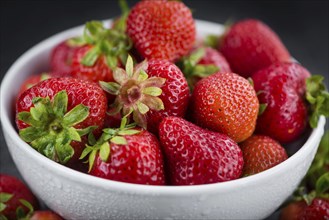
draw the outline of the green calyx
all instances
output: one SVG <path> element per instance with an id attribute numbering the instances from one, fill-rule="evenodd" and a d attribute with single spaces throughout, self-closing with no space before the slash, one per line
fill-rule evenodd
<path id="1" fill-rule="evenodd" d="M 107 92 L 117 97 L 111 106 L 109 114 L 114 115 L 121 112 L 124 117 L 132 113 L 133 115 L 133 120 L 140 126 L 146 129 L 147 123 L 146 118 L 146 114 L 150 109 L 152 110 L 159 111 L 164 109 L 164 105 L 162 101 L 159 97 L 162 93 L 161 87 L 165 84 L 166 79 L 159 77 L 148 77 L 146 71 L 148 67 L 148 63 L 145 61 L 138 65 L 134 68 L 132 59 L 129 55 L 126 65 L 126 71 L 120 68 L 116 68 L 113 73 L 114 82 L 100 82 L 101 87 Z"/>
<path id="2" fill-rule="evenodd" d="M 113 28 L 123 33 L 127 32 L 126 31 L 126 21 L 130 11 L 129 7 L 126 1 L 127 0 L 119 0 L 118 2 L 121 10 L 122 15 L 115 21 Z"/>
<path id="3" fill-rule="evenodd" d="M 74 126 L 85 120 L 89 114 L 89 108 L 82 104 L 76 106 L 67 113 L 68 99 L 68 95 L 64 89 L 56 94 L 52 100 L 48 97 L 45 98 L 37 97 L 32 100 L 34 107 L 31 107 L 30 112 L 20 112 L 18 115 L 18 119 L 24 122 L 30 126 L 19 131 L 19 134 L 22 139 L 27 142 L 35 149 L 47 157 L 57 162 L 64 164 L 73 156 L 74 150 L 70 144 L 73 141 L 81 141 L 81 136 L 92 131 L 95 127 L 92 126 L 84 129 L 76 129 Z"/>
<path id="4" fill-rule="evenodd" d="M 16 210 L 16 219 L 21 220 L 26 220 L 30 219 L 34 211 L 34 209 L 33 207 L 27 200 L 23 199 L 19 199 L 19 202 L 29 210 L 26 214 L 22 206 L 18 206 Z M 5 210 L 7 206 L 6 203 L 11 200 L 14 195 L 13 194 L 5 193 L 1 192 L 0 195 L 0 220 L 7 220 L 7 217 L 2 214 L 1 213 L 1 212 Z"/>
<path id="5" fill-rule="evenodd" d="M 86 145 L 86 147 L 83 151 L 79 159 L 85 159 L 88 155 L 88 160 L 85 162 L 89 163 L 89 172 L 90 172 L 94 164 L 95 159 L 98 152 L 100 158 L 103 162 L 107 162 L 110 155 L 110 143 L 121 145 L 126 145 L 127 143 L 125 136 L 129 135 L 133 135 L 137 134 L 141 132 L 141 130 L 133 129 L 136 127 L 136 123 L 128 124 L 128 117 L 123 117 L 119 128 L 108 128 L 104 129 L 101 137 L 96 141 L 91 132 L 88 139 L 90 145 Z"/>
<path id="6" fill-rule="evenodd" d="M 202 64 L 198 64 L 201 59 L 205 56 L 205 49 L 203 48 L 199 48 L 189 55 L 182 58 L 177 64 L 180 68 L 184 74 L 186 78 L 189 85 L 190 89 L 193 89 L 194 85 L 197 81 L 200 78 L 204 78 L 220 70 L 220 68 L 216 66 L 211 64 L 207 65 Z"/>
<path id="7" fill-rule="evenodd" d="M 308 204 L 311 204 L 314 198 L 324 198 L 329 199 L 329 159 L 327 155 L 329 154 L 329 130 L 327 130 L 321 140 L 318 150 L 312 163 L 306 175 L 301 183 L 299 188 L 295 191 L 294 196 L 294 200 L 298 201 L 303 200 Z"/>
<path id="8" fill-rule="evenodd" d="M 68 43 L 73 46 L 92 45 L 92 46 L 82 59 L 81 63 L 86 66 L 93 66 L 100 56 L 104 56 L 107 64 L 112 70 L 118 66 L 118 58 L 123 63 L 125 63 L 128 55 L 128 51 L 132 48 L 132 42 L 129 37 L 125 33 L 125 27 L 121 28 L 115 28 L 111 29 L 105 28 L 102 22 L 98 21 L 91 21 L 86 23 L 83 35 L 84 36 L 71 39 Z M 121 21 L 124 23 L 126 21 Z"/>
<path id="9" fill-rule="evenodd" d="M 309 103 L 310 103 L 311 107 L 311 114 L 309 122 L 312 128 L 316 128 L 320 116 L 323 115 L 326 117 L 329 117 L 329 94 L 325 87 L 325 84 L 323 83 L 324 77 L 320 75 L 313 75 L 313 76 L 307 79 L 306 80 L 306 98 Z"/>

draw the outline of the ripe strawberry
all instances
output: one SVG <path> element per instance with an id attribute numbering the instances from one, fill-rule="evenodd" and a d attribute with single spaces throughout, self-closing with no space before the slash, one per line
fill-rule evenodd
<path id="1" fill-rule="evenodd" d="M 248 19 L 236 23 L 225 33 L 220 45 L 220 50 L 226 58 L 230 64 L 233 72 L 237 73 L 244 77 L 250 77 L 253 73 L 270 65 L 276 62 L 290 61 L 290 55 L 289 53 L 277 35 L 265 24 L 258 20 L 252 19 Z"/>
<path id="2" fill-rule="evenodd" d="M 52 211 L 47 210 L 45 211 L 35 211 L 31 217 L 30 220 L 62 220 L 64 219 L 57 214 Z"/>
<path id="3" fill-rule="evenodd" d="M 308 220 L 318 220 L 322 219 L 325 220 L 329 219 L 329 199 L 321 198 L 315 198 L 310 205 L 306 207 L 302 213 L 303 219 Z"/>
<path id="4" fill-rule="evenodd" d="M 90 174 L 96 176 L 107 179 L 131 183 L 154 185 L 165 185 L 165 180 L 163 164 L 163 159 L 160 148 L 160 145 L 156 137 L 148 131 L 135 127 L 134 123 L 126 126 L 127 118 L 124 117 L 119 129 L 103 129 L 104 133 L 97 142 L 95 140 L 91 140 L 91 146 L 87 146 L 81 156 L 81 160 L 89 154 L 89 166 Z"/>
<path id="5" fill-rule="evenodd" d="M 75 44 L 80 46 L 74 51 L 72 61 L 72 68 L 71 75 L 76 78 L 87 80 L 95 82 L 102 81 L 113 81 L 112 70 L 121 64 L 121 62 L 125 62 L 127 54 L 131 47 L 129 40 L 126 35 L 122 31 L 124 30 L 109 29 L 105 28 L 101 22 L 96 21 L 86 22 L 84 35 L 83 37 L 75 39 Z"/>
<path id="6" fill-rule="evenodd" d="M 41 73 L 43 74 L 34 75 L 30 76 L 22 83 L 18 94 L 19 94 L 18 96 L 28 89 L 35 85 L 36 84 L 42 81 L 50 78 L 50 74 L 46 73 Z"/>
<path id="7" fill-rule="evenodd" d="M 55 46 L 52 51 L 50 57 L 50 66 L 51 72 L 59 73 L 63 74 L 67 74 L 71 73 L 72 69 L 72 58 L 75 51 L 75 50 L 79 47 L 73 43 L 72 44 L 72 39 L 69 39 L 62 42 Z"/>
<path id="8" fill-rule="evenodd" d="M 184 74 L 186 78 L 191 89 L 193 89 L 194 85 L 201 79 L 206 77 L 216 72 L 231 72 L 230 66 L 223 55 L 218 51 L 210 47 L 201 46 L 195 49 L 187 56 L 182 58 L 178 64 L 178 65 Z"/>
<path id="9" fill-rule="evenodd" d="M 72 161 L 77 161 L 84 146 L 83 136 L 88 133 L 97 126 L 98 127 L 94 132 L 97 136 L 102 129 L 107 108 L 107 102 L 105 94 L 99 86 L 89 82 L 71 78 L 52 78 L 47 80 L 43 81 L 27 90 L 18 98 L 16 105 L 16 122 L 21 138 L 41 153 L 53 160 L 64 164 L 72 158 Z"/>
<path id="10" fill-rule="evenodd" d="M 302 134 L 306 127 L 307 123 L 307 107 L 304 98 L 306 87 L 305 80 L 311 75 L 308 71 L 300 65 L 296 63 L 277 63 L 255 73 L 252 78 L 253 80 L 255 90 L 260 93 L 258 97 L 260 102 L 267 105 L 266 110 L 258 117 L 256 132 L 269 136 L 278 141 L 283 143 L 290 142 L 298 138 Z"/>
<path id="11" fill-rule="evenodd" d="M 237 142 L 242 142 L 252 135 L 254 131 L 259 108 L 259 104 L 255 90 L 247 80 L 240 76 L 233 73 L 217 73 L 203 79 L 196 84 L 192 97 L 193 112 L 193 116 L 195 123 L 202 127 L 225 134 Z"/>
<path id="12" fill-rule="evenodd" d="M 81 47 L 76 50 L 73 56 L 72 67 L 71 76 L 75 78 L 92 81 L 95 82 L 102 81 L 106 81 L 108 82 L 113 81 L 112 71 L 110 67 L 108 65 L 104 56 L 99 56 L 93 65 L 86 65 L 82 63 L 83 58 L 87 55 L 87 53 L 91 51 L 94 47 L 89 45 L 88 45 Z"/>
<path id="13" fill-rule="evenodd" d="M 243 161 L 242 152 L 236 143 L 231 139 L 225 135 L 203 129 L 181 118 L 175 117 L 167 117 L 160 123 L 159 130 L 160 141 L 162 145 L 169 170 L 169 176 L 172 185 L 192 185 L 222 182 L 239 178 L 242 173 Z"/>
<path id="14" fill-rule="evenodd" d="M 122 111 L 123 117 L 133 111 L 133 119 L 140 126 L 147 129 L 153 133 L 158 134 L 158 126 L 162 119 L 168 116 L 173 116 L 184 117 L 188 105 L 189 91 L 187 82 L 179 68 L 171 62 L 163 60 L 151 60 L 147 63 L 146 61 L 136 66 L 133 71 L 133 63 L 131 58 L 129 57 L 127 62 L 126 71 L 119 68 L 114 71 L 114 80 L 117 82 L 106 83 L 102 82 L 101 85 L 104 90 L 116 96 L 115 102 L 112 106 L 111 114 L 115 114 Z"/>
<path id="15" fill-rule="evenodd" d="M 253 135 L 239 145 L 243 153 L 244 162 L 245 162 L 243 170 L 243 176 L 247 176 L 262 172 L 263 171 L 275 166 L 275 165 L 279 164 L 288 158 L 287 154 L 285 150 L 279 143 L 272 139 L 266 136 L 257 135 Z"/>
<path id="16" fill-rule="evenodd" d="M 27 186 L 21 181 L 15 177 L 3 174 L 0 174 L 0 219 L 4 219 L 3 216 L 9 219 L 16 219 L 16 210 L 18 209 L 22 210 L 20 212 L 26 213 L 30 210 L 20 200 L 24 200 L 32 204 L 36 208 L 39 206 L 37 198 L 33 194 Z"/>
<path id="17" fill-rule="evenodd" d="M 301 220 L 302 218 L 301 214 L 307 205 L 305 202 L 306 201 L 296 201 L 298 202 L 293 202 L 288 205 L 282 209 L 281 213 L 280 214 L 280 220 Z"/>
<path id="18" fill-rule="evenodd" d="M 280 216 L 280 220 L 324 220 L 329 219 L 329 200 L 324 198 L 314 198 L 310 205 L 307 205 L 305 201 L 302 201 L 294 202 L 290 204 L 282 210 Z"/>
<path id="19" fill-rule="evenodd" d="M 174 1 L 141 1 L 132 8 L 128 16 L 127 23 L 127 33 L 132 40 L 137 50 L 143 57 L 148 59 L 153 58 L 166 59 L 172 61 L 176 61 L 182 56 L 186 55 L 192 48 L 196 37 L 196 30 L 194 21 L 190 9 L 185 6 L 182 2 Z"/>

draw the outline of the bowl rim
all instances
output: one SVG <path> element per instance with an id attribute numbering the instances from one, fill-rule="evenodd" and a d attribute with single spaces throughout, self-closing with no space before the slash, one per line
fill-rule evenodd
<path id="1" fill-rule="evenodd" d="M 324 132 L 325 118 L 321 115 L 317 128 L 313 129 L 309 137 L 302 147 L 298 151 L 283 162 L 265 171 L 254 175 L 225 182 L 199 185 L 185 186 L 170 186 L 166 185 L 162 186 L 135 184 L 104 179 L 80 172 L 57 163 L 44 156 L 32 148 L 20 138 L 10 119 L 9 115 L 10 107 L 4 105 L 11 102 L 5 92 L 9 89 L 10 85 L 9 83 L 14 81 L 14 78 L 17 77 L 17 70 L 27 63 L 27 61 L 44 50 L 45 45 L 58 40 L 63 35 L 71 32 L 75 32 L 84 25 L 80 25 L 61 32 L 50 37 L 42 41 L 26 51 L 15 61 L 6 73 L 1 84 L 1 94 L 0 98 L 1 106 L 1 120 L 3 131 L 13 140 L 14 146 L 9 146 L 6 141 L 7 148 L 17 147 L 26 154 L 30 156 L 36 163 L 43 164 L 45 167 L 63 178 L 93 186 L 102 188 L 140 194 L 173 195 L 189 196 L 198 194 L 211 193 L 213 190 L 225 192 L 229 190 L 236 190 L 246 186 L 255 185 L 260 183 L 269 181 L 269 177 L 278 176 L 289 167 L 295 167 L 298 161 L 303 160 L 303 156 L 310 154 L 315 146 L 312 146 L 313 143 L 320 139 Z M 200 26 L 207 25 L 222 31 L 223 26 L 213 22 L 205 21 L 196 19 L 196 24 Z M 106 22 L 111 22 L 111 19 L 103 21 Z"/>

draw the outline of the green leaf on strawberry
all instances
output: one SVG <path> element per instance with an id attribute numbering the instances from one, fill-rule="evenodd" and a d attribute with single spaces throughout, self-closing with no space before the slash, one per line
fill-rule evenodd
<path id="1" fill-rule="evenodd" d="M 70 144 L 73 141 L 81 141 L 80 136 L 84 135 L 96 128 L 94 126 L 81 130 L 74 128 L 74 126 L 85 120 L 89 114 L 89 108 L 81 104 L 74 107 L 74 108 L 67 112 L 68 98 L 66 91 L 62 90 L 56 94 L 52 100 L 48 97 L 45 98 L 37 97 L 32 100 L 34 107 L 31 108 L 29 112 L 20 112 L 18 115 L 18 119 L 24 122 L 30 126 L 19 131 L 19 133 L 22 139 L 27 142 L 34 148 L 49 158 L 57 162 L 64 164 L 73 156 L 74 151 Z"/>
<path id="2" fill-rule="evenodd" d="M 315 189 L 317 194 L 324 197 L 329 198 L 329 172 L 324 174 L 317 180 L 316 185 L 316 189 Z"/>
<path id="3" fill-rule="evenodd" d="M 34 211 L 34 209 L 31 203 L 24 199 L 19 199 L 19 202 L 23 205 L 16 208 L 16 219 L 23 220 L 29 220 L 32 215 Z M 9 202 L 14 196 L 15 195 L 7 193 L 1 192 L 3 193 L 0 193 L 0 220 L 7 220 L 7 218 L 5 215 L 1 214 L 1 212 L 5 210 L 7 206 L 5 203 Z M 28 213 L 25 212 L 22 206 L 24 206 L 28 209 Z"/>
<path id="4" fill-rule="evenodd" d="M 164 105 L 162 101 L 159 97 L 162 93 L 161 87 L 165 84 L 166 79 L 159 77 L 150 77 L 149 79 L 146 72 L 149 64 L 145 61 L 138 65 L 134 68 L 132 59 L 129 55 L 126 65 L 126 71 L 120 68 L 116 68 L 113 73 L 114 81 L 116 82 L 99 82 L 104 91 L 117 96 L 108 113 L 112 115 L 122 112 L 123 117 L 133 113 L 133 119 L 140 127 L 146 128 L 147 123 L 146 120 L 146 113 L 150 110 L 160 111 L 164 109 Z"/>
<path id="5" fill-rule="evenodd" d="M 194 85 L 196 80 L 195 77 L 202 78 L 204 78 L 220 70 L 221 69 L 217 66 L 212 64 L 198 64 L 202 59 L 205 55 L 206 51 L 204 50 L 206 49 L 201 47 L 197 49 L 189 55 L 182 58 L 177 64 L 180 68 L 186 77 L 190 88 L 192 89 L 193 85 Z"/>
<path id="6" fill-rule="evenodd" d="M 306 80 L 306 99 L 307 99 L 311 106 L 311 114 L 309 123 L 312 128 L 316 128 L 320 116 L 323 115 L 326 117 L 329 117 L 329 94 L 327 90 L 326 92 L 325 84 L 323 83 L 324 77 L 320 75 L 313 75 L 313 76 L 307 79 Z"/>
<path id="7" fill-rule="evenodd" d="M 103 129 L 103 132 L 100 138 L 96 141 L 93 137 L 88 140 L 90 145 L 86 145 L 86 147 L 83 151 L 79 159 L 85 159 L 88 155 L 88 160 L 85 162 L 89 163 L 89 172 L 90 172 L 94 164 L 96 157 L 97 153 L 99 153 L 100 159 L 105 162 L 107 161 L 110 155 L 110 143 L 121 145 L 126 145 L 127 143 L 125 136 L 129 135 L 133 135 L 137 134 L 141 132 L 140 130 L 134 129 L 136 127 L 136 123 L 128 124 L 128 116 L 122 117 L 121 124 L 119 128 L 107 128 Z"/>
<path id="8" fill-rule="evenodd" d="M 88 67 L 94 66 L 96 62 L 102 54 L 105 57 L 106 63 L 109 68 L 113 70 L 118 66 L 118 57 L 122 63 L 126 61 L 128 55 L 128 51 L 132 48 L 132 43 L 125 33 L 123 24 L 126 21 L 120 21 L 120 27 L 111 29 L 105 28 L 101 21 L 88 21 L 85 25 L 83 36 L 74 38 L 69 41 L 69 44 L 74 46 L 93 45 L 89 50 L 84 56 L 81 61 L 82 64 Z"/>

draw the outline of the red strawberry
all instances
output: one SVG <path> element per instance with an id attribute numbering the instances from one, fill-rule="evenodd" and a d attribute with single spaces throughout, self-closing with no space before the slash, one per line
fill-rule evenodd
<path id="1" fill-rule="evenodd" d="M 73 56 L 72 66 L 72 70 L 71 73 L 72 77 L 95 82 L 102 81 L 113 81 L 112 71 L 109 67 L 104 56 L 99 56 L 93 65 L 86 65 L 82 63 L 83 58 L 85 57 L 87 53 L 93 49 L 95 47 L 88 45 L 86 45 L 76 50 Z"/>
<path id="2" fill-rule="evenodd" d="M 69 39 L 64 41 L 59 44 L 52 50 L 50 60 L 50 67 L 51 71 L 56 73 L 67 74 L 71 73 L 72 69 L 72 58 L 75 51 L 78 47 L 78 46 L 73 43 L 72 44 L 72 39 Z"/>
<path id="3" fill-rule="evenodd" d="M 245 162 L 243 170 L 243 175 L 246 176 L 256 174 L 275 166 L 275 165 L 279 164 L 288 158 L 287 154 L 285 150 L 279 143 L 272 139 L 266 136 L 257 135 L 253 135 L 246 140 L 240 144 L 241 149 L 243 153 L 244 162 Z"/>
<path id="4" fill-rule="evenodd" d="M 37 199 L 26 185 L 21 181 L 15 177 L 3 174 L 0 174 L 0 220 L 4 216 L 10 219 L 16 219 L 16 210 L 21 208 L 23 212 L 26 213 L 30 210 L 25 205 L 19 200 L 24 200 L 28 202 L 33 205 L 36 209 L 39 205 Z"/>
<path id="5" fill-rule="evenodd" d="M 193 46 L 196 36 L 196 30 L 194 21 L 190 9 L 185 6 L 182 2 L 174 1 L 141 1 L 132 8 L 127 20 L 127 33 L 134 43 L 134 45 L 138 51 L 143 57 L 148 59 L 152 58 L 167 59 L 171 61 L 175 61 L 188 53 Z"/>
<path id="6" fill-rule="evenodd" d="M 315 198 L 310 205 L 306 207 L 302 213 L 303 219 L 308 220 L 321 220 L 321 219 L 325 220 L 329 219 L 329 199 L 321 198 Z"/>
<path id="7" fill-rule="evenodd" d="M 41 73 L 43 74 L 34 75 L 30 76 L 25 80 L 21 86 L 18 94 L 19 94 L 18 96 L 24 92 L 26 90 L 30 88 L 36 84 L 42 81 L 50 78 L 50 75 L 46 73 Z"/>
<path id="8" fill-rule="evenodd" d="M 135 125 L 126 125 L 125 117 L 119 129 L 105 129 L 103 134 L 98 141 L 91 141 L 93 146 L 87 146 L 87 147 L 82 154 L 81 159 L 82 159 L 89 154 L 89 159 L 90 174 L 96 176 L 107 179 L 131 183 L 154 185 L 164 185 L 165 181 L 162 154 L 161 155 L 160 145 L 156 137 L 148 131 L 138 128 L 133 129 Z"/>
<path id="9" fill-rule="evenodd" d="M 64 219 L 57 214 L 52 211 L 47 210 L 45 211 L 35 211 L 31 217 L 30 220 L 62 220 Z"/>
<path id="10" fill-rule="evenodd" d="M 91 131 L 94 125 L 98 127 L 95 131 L 96 136 L 102 129 L 107 108 L 107 102 L 105 94 L 99 86 L 89 82 L 71 78 L 52 78 L 47 80 L 43 81 L 27 90 L 18 98 L 16 105 L 16 114 L 17 112 L 16 122 L 21 138 L 41 153 L 53 160 L 64 164 L 73 157 L 72 161 L 76 161 L 80 155 L 85 143 L 80 137 Z"/>
<path id="11" fill-rule="evenodd" d="M 103 89 L 112 94 L 117 96 L 111 111 L 114 115 L 121 110 L 123 116 L 133 112 L 133 118 L 141 127 L 146 128 L 151 132 L 156 134 L 158 130 L 158 126 L 162 119 L 168 116 L 174 116 L 183 117 L 187 108 L 189 95 L 189 91 L 187 83 L 182 73 L 178 67 L 169 61 L 161 60 L 151 60 L 147 63 L 146 61 L 136 66 L 133 71 L 133 62 L 129 57 L 125 71 L 119 68 L 114 72 L 114 78 L 117 83 L 101 83 Z"/>
<path id="12" fill-rule="evenodd" d="M 123 32 L 125 30 L 109 29 L 105 28 L 101 22 L 96 21 L 86 22 L 84 37 L 75 39 L 75 43 L 81 46 L 73 52 L 71 75 L 74 77 L 95 82 L 102 81 L 113 81 L 112 70 L 121 64 L 121 62 L 125 62 L 127 54 L 131 47 L 129 40 Z"/>
<path id="13" fill-rule="evenodd" d="M 306 201 L 299 201 L 297 202 L 293 202 L 288 205 L 282 209 L 281 213 L 280 214 L 280 220 L 301 220 L 302 218 L 301 214 L 307 205 L 305 202 Z"/>
<path id="14" fill-rule="evenodd" d="M 294 202 L 290 204 L 282 210 L 280 216 L 280 220 L 325 220 L 329 219 L 329 200 L 324 198 L 314 198 L 310 205 L 307 205 L 305 201 L 302 201 Z"/>
<path id="15" fill-rule="evenodd" d="M 247 80 L 240 76 L 233 73 L 216 73 L 199 81 L 196 85 L 192 96 L 193 114 L 194 121 L 200 126 L 215 131 L 225 134 L 237 142 L 243 141 L 252 135 L 254 131 L 259 108 L 259 104 L 255 90 Z"/>
<path id="16" fill-rule="evenodd" d="M 260 102 L 267 105 L 266 109 L 259 117 L 257 123 L 257 132 L 271 137 L 280 142 L 284 143 L 292 141 L 299 137 L 305 129 L 307 124 L 307 107 L 304 101 L 304 97 L 306 88 L 305 79 L 311 75 L 307 70 L 297 63 L 277 63 L 255 73 L 252 78 L 254 83 L 255 90 L 260 93 L 258 97 Z"/>
<path id="17" fill-rule="evenodd" d="M 190 88 L 193 89 L 194 85 L 202 78 L 206 77 L 214 73 L 219 72 L 223 73 L 227 72 L 231 72 L 230 66 L 226 60 L 220 52 L 210 47 L 201 46 L 195 49 L 187 56 L 182 58 L 178 65 L 181 69 L 188 81 Z"/>
<path id="18" fill-rule="evenodd" d="M 237 73 L 244 77 L 252 76 L 253 73 L 270 65 L 276 62 L 288 61 L 291 59 L 289 53 L 277 35 L 265 24 L 260 21 L 253 19 L 248 19 L 236 23 L 226 32 L 220 44 L 220 50 L 226 58 L 230 64 L 233 72 Z"/>
<path id="19" fill-rule="evenodd" d="M 242 173 L 243 161 L 242 152 L 236 143 L 231 139 L 225 135 L 203 129 L 181 118 L 175 117 L 166 117 L 161 123 L 159 127 L 159 132 L 161 144 L 162 144 L 169 169 L 169 173 L 171 184 L 176 185 L 192 185 L 222 182 L 239 178 Z"/>

